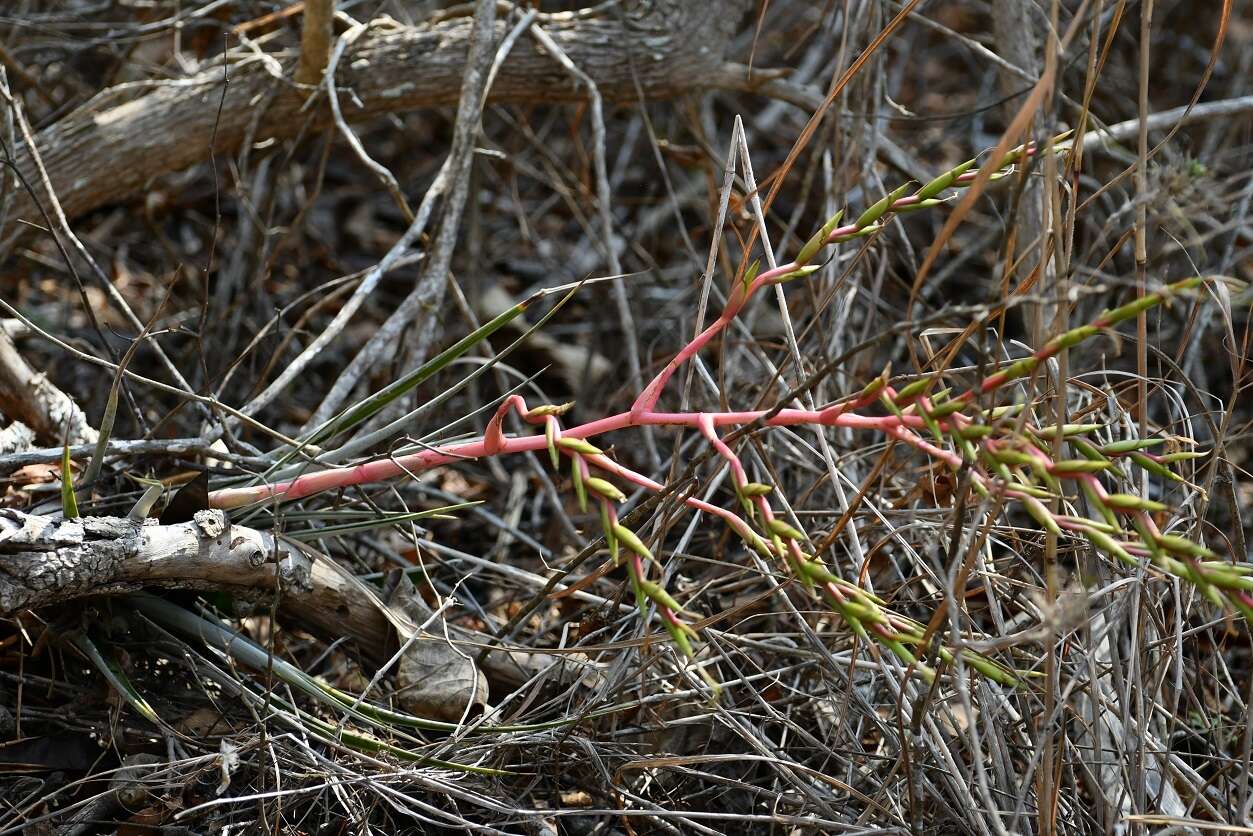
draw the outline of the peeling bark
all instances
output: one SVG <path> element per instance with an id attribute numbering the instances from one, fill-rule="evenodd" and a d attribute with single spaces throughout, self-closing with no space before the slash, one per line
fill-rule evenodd
<path id="1" fill-rule="evenodd" d="M 327 638 L 353 638 L 368 662 L 380 663 L 418 628 L 399 608 L 389 608 L 362 582 L 317 551 L 262 531 L 232 524 L 222 511 L 200 511 L 191 522 L 174 525 L 116 517 L 87 517 L 63 520 L 0 508 L 0 617 L 12 617 L 25 610 L 70 601 L 87 596 L 131 592 L 147 587 L 229 591 L 245 597 L 278 593 L 280 614 Z M 500 651 L 488 655 L 482 665 L 489 678 L 505 686 L 516 688 L 553 660 L 541 654 L 527 656 Z M 448 624 L 448 636 L 479 647 L 490 641 L 490 637 Z M 449 648 L 441 627 L 430 632 L 432 642 Z"/>
<path id="2" fill-rule="evenodd" d="M 86 517 L 62 521 L 5 508 L 0 511 L 0 616 L 9 617 L 21 611 L 94 594 L 132 591 L 147 586 L 175 586 L 187 588 L 274 589 L 276 580 L 283 589 L 306 595 L 310 588 L 311 562 L 265 533 L 246 528 L 232 528 L 222 512 L 199 512 L 193 522 L 167 526 L 119 517 Z"/>

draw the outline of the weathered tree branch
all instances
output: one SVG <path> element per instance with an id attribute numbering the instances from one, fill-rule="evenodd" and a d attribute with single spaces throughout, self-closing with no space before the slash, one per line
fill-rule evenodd
<path id="1" fill-rule="evenodd" d="M 190 522 L 171 526 L 119 517 L 89 517 L 61 520 L 0 508 L 0 617 L 11 617 L 27 609 L 61 603 L 92 595 L 126 593 L 150 587 L 228 591 L 249 597 L 277 592 L 281 614 L 325 637 L 354 639 L 366 659 L 379 664 L 402 642 L 417 629 L 400 609 L 385 606 L 364 584 L 315 551 L 269 533 L 232 524 L 222 511 L 202 511 Z M 522 684 L 552 659 L 522 656 L 501 652 L 488 655 L 482 666 L 490 678 L 511 688 Z M 473 645 L 484 645 L 489 638 L 449 624 L 448 636 Z M 431 641 L 445 641 L 438 633 Z"/>
<path id="2" fill-rule="evenodd" d="M 6 330 L 0 329 L 0 414 L 24 423 L 32 429 L 38 437 L 50 442 L 68 440 L 71 444 L 96 442 L 97 434 L 80 407 L 67 395 L 49 381 L 46 376 L 35 371 L 20 354 Z"/>
<path id="3" fill-rule="evenodd" d="M 36 142 L 65 212 L 71 217 L 142 191 L 153 179 L 206 159 L 211 152 L 228 153 L 238 149 L 253 128 L 256 141 L 294 136 L 311 122 L 318 127 L 330 123 L 329 108 L 317 104 L 306 108 L 306 97 L 289 82 L 295 61 L 248 51 L 231 52 L 225 71 L 220 65 L 189 79 L 163 83 L 136 97 L 129 91 L 109 90 L 37 135 Z M 636 78 L 646 98 L 667 98 L 719 83 L 726 47 L 748 5 L 747 0 L 641 0 L 601 16 L 553 15 L 544 29 L 593 81 L 605 99 L 637 101 Z M 376 21 L 342 60 L 334 81 L 344 91 L 345 117 L 359 120 L 387 113 L 455 103 L 460 89 L 472 20 L 463 17 L 423 28 L 400 27 L 391 21 Z M 579 101 L 588 91 L 536 44 L 520 44 L 505 63 L 490 92 L 493 101 L 536 102 Z M 29 150 L 19 145 L 16 165 L 32 184 L 38 182 Z M 12 216 L 39 221 L 29 194 L 16 199 Z M 497 40 L 507 31 L 508 20 L 496 24 Z"/>

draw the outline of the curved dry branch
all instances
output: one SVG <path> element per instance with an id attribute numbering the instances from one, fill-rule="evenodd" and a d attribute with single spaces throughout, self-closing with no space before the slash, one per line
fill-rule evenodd
<path id="1" fill-rule="evenodd" d="M 121 517 L 89 517 L 61 520 L 0 508 L 0 617 L 12 617 L 27 609 L 66 602 L 87 596 L 130 592 L 149 587 L 229 591 L 245 597 L 277 593 L 281 613 L 324 637 L 354 639 L 367 660 L 379 664 L 418 628 L 398 608 L 385 606 L 363 583 L 314 550 L 258 530 L 232 524 L 222 511 L 201 511 L 188 523 L 167 525 Z M 523 684 L 552 659 L 499 652 L 488 654 L 481 666 L 491 679 L 512 688 Z M 483 647 L 490 638 L 449 624 L 447 632 L 454 640 Z M 446 643 L 442 633 L 431 639 Z"/>
<path id="2" fill-rule="evenodd" d="M 160 84 L 137 96 L 130 90 L 109 90 L 35 136 L 36 145 L 65 213 L 71 217 L 142 191 L 154 178 L 239 148 L 250 136 L 256 141 L 293 136 L 310 126 L 329 125 L 331 113 L 321 102 L 306 108 L 308 91 L 290 82 L 294 61 L 243 50 L 231 53 L 224 71 L 221 64 L 192 78 Z M 594 82 L 604 98 L 621 101 L 672 97 L 726 81 L 721 70 L 725 49 L 748 4 L 746 0 L 720 0 L 696 3 L 679 0 L 651 0 L 599 17 L 554 14 L 544 30 Z M 472 21 L 461 17 L 424 28 L 403 27 L 390 20 L 375 21 L 343 57 L 335 81 L 344 94 L 346 119 L 361 119 L 404 110 L 455 103 L 460 88 Z M 584 100 L 589 93 L 540 47 L 529 43 L 515 48 L 494 82 L 491 100 L 537 103 Z M 40 182 L 29 148 L 19 145 L 16 163 L 29 183 Z M 16 199 L 12 216 L 37 221 L 37 210 L 27 194 Z M 503 37 L 509 23 L 496 24 L 497 40 Z"/>
<path id="3" fill-rule="evenodd" d="M 47 441 L 67 441 L 73 444 L 95 444 L 97 433 L 82 410 L 75 401 L 49 381 L 46 375 L 37 372 L 27 363 L 6 331 L 0 328 L 0 415 L 25 424 L 39 437 Z"/>

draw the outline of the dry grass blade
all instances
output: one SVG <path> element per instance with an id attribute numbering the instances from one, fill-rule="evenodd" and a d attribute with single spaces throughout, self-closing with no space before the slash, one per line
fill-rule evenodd
<path id="1" fill-rule="evenodd" d="M 1253 10 L 1238 3 L 988 0 L 513 2 L 26 0 L 0 13 L 0 835 L 106 833 L 944 834 L 1066 836 L 1253 831 L 1253 508 L 1249 346 L 1253 343 Z"/>

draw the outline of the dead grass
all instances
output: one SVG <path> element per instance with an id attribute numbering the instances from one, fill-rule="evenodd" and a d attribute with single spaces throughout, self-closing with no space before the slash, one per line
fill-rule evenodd
<path id="1" fill-rule="evenodd" d="M 1030 516 L 966 494 L 959 475 L 865 432 L 795 428 L 751 433 L 737 448 L 750 472 L 775 485 L 833 568 L 875 592 L 940 635 L 1039 676 L 1015 689 L 951 668 L 931 687 L 847 627 L 724 529 L 667 497 L 632 497 L 630 524 L 660 548 L 661 578 L 703 631 L 698 664 L 723 687 L 716 702 L 656 621 L 640 620 L 625 570 L 604 565 L 597 516 L 579 511 L 566 476 L 531 455 L 438 467 L 419 476 L 235 517 L 237 524 L 297 529 L 339 522 L 334 513 L 419 510 L 466 499 L 485 503 L 451 518 L 344 533 L 319 543 L 342 566 L 387 590 L 402 568 L 429 608 L 455 597 L 446 618 L 535 662 L 516 681 L 490 680 L 490 715 L 449 734 L 366 721 L 139 612 L 124 598 L 97 597 L 12 618 L 0 630 L 1 832 L 124 832 L 881 833 L 1049 833 L 1190 832 L 1250 825 L 1250 627 L 1177 580 L 1115 564 L 1074 538 L 1048 536 Z M 1002 140 L 1034 84 L 997 71 L 993 21 L 1017 3 L 928 3 L 865 62 L 790 166 L 783 166 L 822 94 L 900 9 L 895 3 L 816 4 L 775 0 L 758 23 L 746 17 L 730 57 L 794 71 L 770 96 L 724 88 L 669 102 L 605 106 L 602 148 L 588 106 L 489 105 L 476 144 L 445 306 L 411 323 L 350 393 L 358 401 L 499 312 L 475 306 L 499 288 L 518 301 L 540 289 L 622 270 L 631 331 L 610 283 L 585 287 L 541 328 L 552 344 L 529 343 L 457 389 L 521 332 L 504 330 L 400 400 L 367 429 L 456 390 L 361 456 L 481 434 L 498 397 L 517 388 L 532 404 L 575 401 L 573 420 L 629 409 L 632 351 L 647 380 L 717 311 L 733 278 L 764 251 L 751 198 L 779 187 L 764 223 L 773 251 L 792 254 L 839 207 L 857 213 L 898 182 L 929 178 Z M 813 376 L 807 397 L 821 405 L 858 391 L 890 362 L 899 373 L 945 367 L 954 386 L 973 386 L 995 365 L 1166 282 L 1197 274 L 1253 281 L 1251 122 L 1248 112 L 1189 123 L 1158 149 L 1167 129 L 1115 142 L 1089 144 L 1077 173 L 1065 158 L 1038 159 L 964 203 L 897 218 L 867 243 L 852 242 L 778 301 L 763 293 L 666 398 L 672 409 L 764 409 Z M 195 390 L 238 408 L 254 397 L 327 327 L 362 273 L 385 256 L 410 224 L 404 210 L 338 135 L 323 133 L 249 149 L 153 182 L 143 197 L 70 219 L 75 232 Z M 1210 454 L 1182 465 L 1182 485 L 1151 477 L 1133 486 L 1173 508 L 1160 522 L 1240 564 L 1249 560 L 1248 291 L 1218 281 L 1201 301 L 1148 312 L 1141 340 L 1132 326 L 1072 350 L 1014 394 L 1036 415 L 1104 425 L 1102 441 L 1159 435 Z M 38 129 L 109 83 L 178 76 L 220 53 L 225 32 L 284 10 L 278 2 L 117 6 L 31 2 L 0 13 L 9 81 Z M 1008 143 L 1138 118 L 1139 49 L 1151 49 L 1146 116 L 1187 103 L 1205 76 L 1220 9 L 1157 1 L 1147 45 L 1133 4 L 1058 4 L 1058 32 L 1074 34 L 1056 61 L 1056 88 Z M 37 229 L 5 252 L 0 297 L 80 350 L 120 358 L 136 333 L 74 256 L 94 325 L 58 248 Z M 391 676 L 371 685 L 380 652 L 281 619 L 269 590 L 231 600 L 206 590 L 161 593 L 185 609 L 220 618 L 283 662 L 379 705 L 399 704 Z M 407 297 L 428 261 L 386 274 L 339 336 L 257 418 L 273 431 L 298 434 L 353 356 Z M 435 178 L 457 129 L 452 111 L 426 110 L 353 126 L 364 148 L 416 207 Z M 171 479 L 205 469 L 223 486 L 278 442 L 242 425 L 219 456 L 148 453 L 111 460 L 85 513 L 125 514 L 143 490 L 129 476 Z M 611 454 L 670 488 L 733 506 L 735 493 L 694 432 L 613 435 Z M 209 425 L 195 404 L 131 381 L 113 439 L 200 437 Z M 110 378 L 46 341 L 21 338 L 21 352 L 98 421 Z M 1247 98 L 1253 20 L 1237 7 L 1202 102 Z M 55 468 L 17 470 L 1 455 L 7 505 L 59 512 Z M 83 656 L 73 636 L 89 635 L 161 719 L 146 721 Z M 723 175 L 737 116 L 761 191 Z M 415 756 L 499 771 L 473 775 L 351 742 L 343 732 L 364 732 Z M 358 21 L 386 12 L 407 24 L 428 4 L 340 3 Z M 279 15 L 263 50 L 297 47 L 300 17 Z M 131 371 L 168 381 L 152 349 L 142 348 Z M 726 227 L 706 274 L 712 231 L 725 201 Z M 578 591 L 543 595 L 557 572 Z M 533 324 L 552 308 L 554 296 L 526 312 Z M 1026 24 L 1043 34 L 1044 14 L 1033 5 Z M 552 723 L 554 728 L 498 731 L 491 726 Z M 485 649 L 461 638 L 453 644 L 474 658 Z"/>

